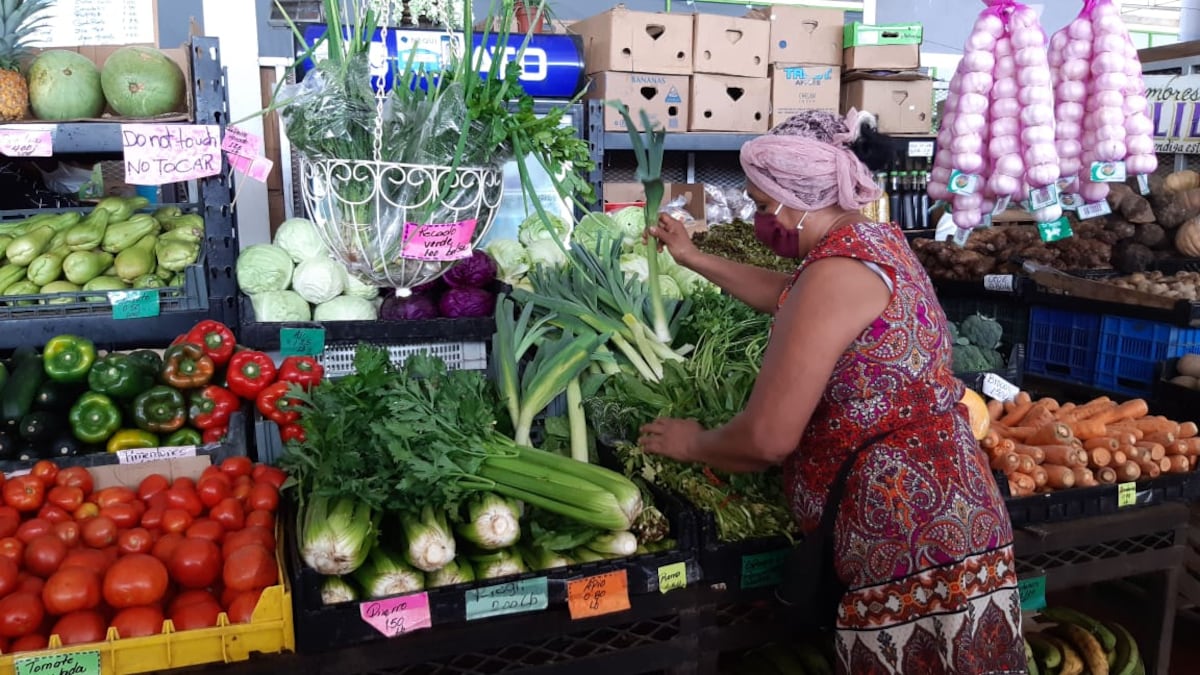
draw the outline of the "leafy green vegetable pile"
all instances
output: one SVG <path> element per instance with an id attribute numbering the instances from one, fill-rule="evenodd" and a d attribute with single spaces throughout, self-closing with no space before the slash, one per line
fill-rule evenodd
<path id="1" fill-rule="evenodd" d="M 725 224 L 711 225 L 707 231 L 694 235 L 693 240 L 700 250 L 735 261 L 781 272 L 790 273 L 796 270 L 796 261 L 783 258 L 775 255 L 756 238 L 753 225 L 740 222 Z"/>

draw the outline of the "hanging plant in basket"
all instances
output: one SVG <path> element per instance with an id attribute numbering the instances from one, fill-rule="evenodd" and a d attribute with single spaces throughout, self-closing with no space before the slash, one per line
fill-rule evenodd
<path id="1" fill-rule="evenodd" d="M 313 58 L 315 67 L 299 83 L 278 88 L 271 107 L 280 111 L 288 139 L 300 159 L 300 184 L 308 212 L 335 258 L 363 283 L 396 288 L 400 296 L 436 278 L 470 253 L 486 233 L 503 196 L 503 164 L 515 159 L 527 194 L 534 193 L 525 159 L 531 155 L 555 180 L 557 190 L 566 201 L 591 200 L 591 186 L 583 176 L 592 168 L 588 145 L 562 124 L 562 107 L 540 118 L 533 113 L 533 102 L 518 82 L 519 67 L 506 68 L 505 58 L 483 60 L 476 50 L 470 0 L 439 0 L 458 3 L 465 32 L 448 34 L 457 47 L 440 63 L 418 60 L 414 49 L 403 63 L 389 63 L 374 42 L 385 42 L 398 3 L 366 0 L 323 0 L 330 31 L 296 63 Z M 500 25 L 495 41 L 505 45 L 515 17 L 513 0 L 505 0 L 493 8 L 483 26 Z M 539 199 L 532 199 L 535 209 L 548 220 Z M 483 77 L 474 64 L 491 63 Z M 522 62 L 523 45 L 511 62 Z M 491 40 L 485 32 L 481 44 Z"/>

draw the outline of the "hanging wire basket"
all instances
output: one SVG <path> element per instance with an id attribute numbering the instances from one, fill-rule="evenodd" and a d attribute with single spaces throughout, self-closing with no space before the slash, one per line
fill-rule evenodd
<path id="1" fill-rule="evenodd" d="M 370 160 L 316 159 L 300 156 L 301 189 L 306 208 L 331 253 L 354 277 L 371 286 L 395 288 L 400 296 L 410 295 L 411 289 L 434 280 L 460 260 L 468 257 L 490 228 L 503 195 L 503 171 L 501 166 L 452 166 L 408 164 Z"/>

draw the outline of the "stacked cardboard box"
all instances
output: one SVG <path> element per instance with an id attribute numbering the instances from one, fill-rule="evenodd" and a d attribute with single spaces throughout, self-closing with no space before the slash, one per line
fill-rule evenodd
<path id="1" fill-rule="evenodd" d="M 762 133 L 768 130 L 770 110 L 770 81 L 768 77 L 768 43 L 770 36 L 770 24 L 757 18 L 744 18 L 698 13 L 694 16 L 693 65 L 694 73 L 691 84 L 691 108 L 690 131 Z"/>
<path id="2" fill-rule="evenodd" d="M 928 135 L 932 133 L 932 79 L 920 72 L 920 46 L 923 37 L 921 24 L 910 24 L 875 26 L 853 23 L 844 28 L 844 68 L 841 103 L 843 112 L 853 108 L 870 111 L 878 116 L 879 129 L 882 133 Z"/>
<path id="3" fill-rule="evenodd" d="M 770 26 L 768 61 L 771 90 L 771 106 L 770 127 L 775 127 L 799 111 L 816 109 L 838 112 L 840 101 L 841 65 L 843 58 L 843 37 L 844 15 L 840 10 L 820 9 L 796 6 L 778 5 L 753 10 L 749 16 L 767 21 Z"/>

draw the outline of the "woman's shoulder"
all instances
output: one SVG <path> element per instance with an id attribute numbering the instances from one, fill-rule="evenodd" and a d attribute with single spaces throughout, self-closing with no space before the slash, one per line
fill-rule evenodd
<path id="1" fill-rule="evenodd" d="M 907 242 L 898 226 L 892 223 L 865 220 L 843 226 L 830 233 L 814 252 L 820 257 L 835 256 L 843 256 L 864 259 L 879 262 L 893 259 L 899 253 L 909 248 Z"/>

